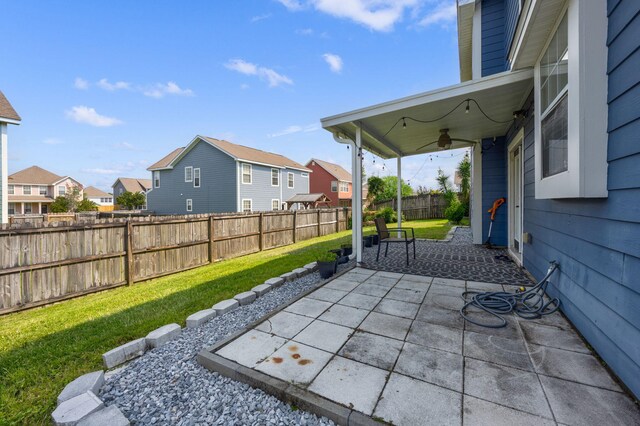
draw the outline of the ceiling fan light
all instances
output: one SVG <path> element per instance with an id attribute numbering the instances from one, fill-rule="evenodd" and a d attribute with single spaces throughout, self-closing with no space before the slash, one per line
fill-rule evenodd
<path id="1" fill-rule="evenodd" d="M 440 149 L 448 149 L 451 145 L 451 139 L 447 132 L 448 130 L 449 129 L 444 129 L 440 131 L 441 133 L 438 139 L 438 140 L 437 144 Z"/>

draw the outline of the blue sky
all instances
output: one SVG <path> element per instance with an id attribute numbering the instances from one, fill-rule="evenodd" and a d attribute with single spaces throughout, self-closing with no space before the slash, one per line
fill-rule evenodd
<path id="1" fill-rule="evenodd" d="M 198 133 L 282 154 L 302 163 L 315 156 L 350 168 L 350 155 L 346 148 L 335 143 L 330 134 L 320 128 L 320 118 L 459 82 L 454 0 L 328 0 L 156 1 L 22 1 L 4 2 L 0 39 L 4 40 L 0 63 L 0 87 L 22 117 L 22 125 L 9 128 L 9 173 L 37 165 L 107 191 L 117 176 L 149 178 L 146 167 L 179 146 L 184 146 Z M 439 165 L 451 174 L 461 157 L 454 152 L 428 158 L 424 156 L 412 157 L 403 161 L 403 176 L 414 186 L 436 187 L 433 178 Z M 366 174 L 395 174 L 395 160 L 382 161 L 365 154 Z"/>

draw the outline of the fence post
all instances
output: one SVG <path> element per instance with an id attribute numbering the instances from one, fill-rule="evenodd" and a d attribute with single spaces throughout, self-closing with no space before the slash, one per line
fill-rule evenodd
<path id="1" fill-rule="evenodd" d="M 336 233 L 339 233 L 339 208 L 336 208 L 335 214 L 336 222 Z"/>
<path id="2" fill-rule="evenodd" d="M 132 285 L 134 282 L 133 259 L 133 225 L 130 218 L 126 223 L 126 230 L 125 234 L 126 238 L 126 255 L 127 263 L 126 261 L 127 283 L 128 285 Z"/>
<path id="3" fill-rule="evenodd" d="M 215 249 L 214 226 L 214 218 L 212 214 L 209 218 L 208 231 L 209 235 L 209 263 L 213 263 L 215 260 Z"/>
<path id="4" fill-rule="evenodd" d="M 318 208 L 317 213 L 317 236 L 320 237 L 321 235 L 321 216 L 320 212 L 321 212 Z"/>
<path id="5" fill-rule="evenodd" d="M 263 241 L 264 237 L 263 228 L 263 212 L 259 213 L 259 251 L 262 251 L 263 249 Z"/>
<path id="6" fill-rule="evenodd" d="M 293 243 L 296 243 L 297 241 L 297 210 L 294 210 L 293 215 Z"/>

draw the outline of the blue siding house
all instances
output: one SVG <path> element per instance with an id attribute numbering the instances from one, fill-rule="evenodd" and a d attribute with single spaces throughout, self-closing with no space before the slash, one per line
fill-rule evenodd
<path id="1" fill-rule="evenodd" d="M 204 136 L 196 136 L 186 147 L 178 148 L 148 168 L 152 173 L 151 189 L 147 194 L 147 208 L 157 214 L 182 214 L 269 211 L 282 209 L 285 202 L 294 195 L 309 192 L 309 170 L 302 165 L 281 155 L 263 151 Z"/>
<path id="2" fill-rule="evenodd" d="M 402 157 L 448 149 L 472 147 L 471 221 L 474 243 L 486 242 L 489 225 L 488 209 L 497 198 L 507 198 L 493 224 L 492 243 L 507 247 L 511 257 L 537 280 L 543 277 L 551 260 L 560 263 L 547 291 L 561 299 L 563 312 L 602 359 L 637 398 L 640 394 L 640 0 L 458 0 L 458 34 L 461 82 L 455 85 L 325 118 L 321 122 L 338 142 L 348 143 L 386 158 L 397 158 L 400 167 Z M 406 129 L 397 131 L 392 125 L 407 118 L 421 119 L 426 125 L 407 120 Z M 354 171 L 360 163 L 357 148 L 353 155 Z M 361 260 L 359 242 L 354 239 L 357 256 Z M 439 137 L 446 128 L 451 139 Z M 358 218 L 354 216 L 354 229 L 358 229 Z M 360 183 L 355 173 L 354 187 Z M 424 141 L 439 141 L 425 146 Z"/>

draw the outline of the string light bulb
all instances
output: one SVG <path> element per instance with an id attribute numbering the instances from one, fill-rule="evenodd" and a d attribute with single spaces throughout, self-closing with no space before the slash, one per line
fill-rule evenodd
<path id="1" fill-rule="evenodd" d="M 469 112 L 469 100 L 467 100 L 467 104 L 465 109 L 465 113 L 468 114 Z"/>
<path id="2" fill-rule="evenodd" d="M 404 128 L 402 129 L 406 129 L 407 125 L 405 119 L 405 117 L 402 118 L 403 123 L 402 127 Z"/>

